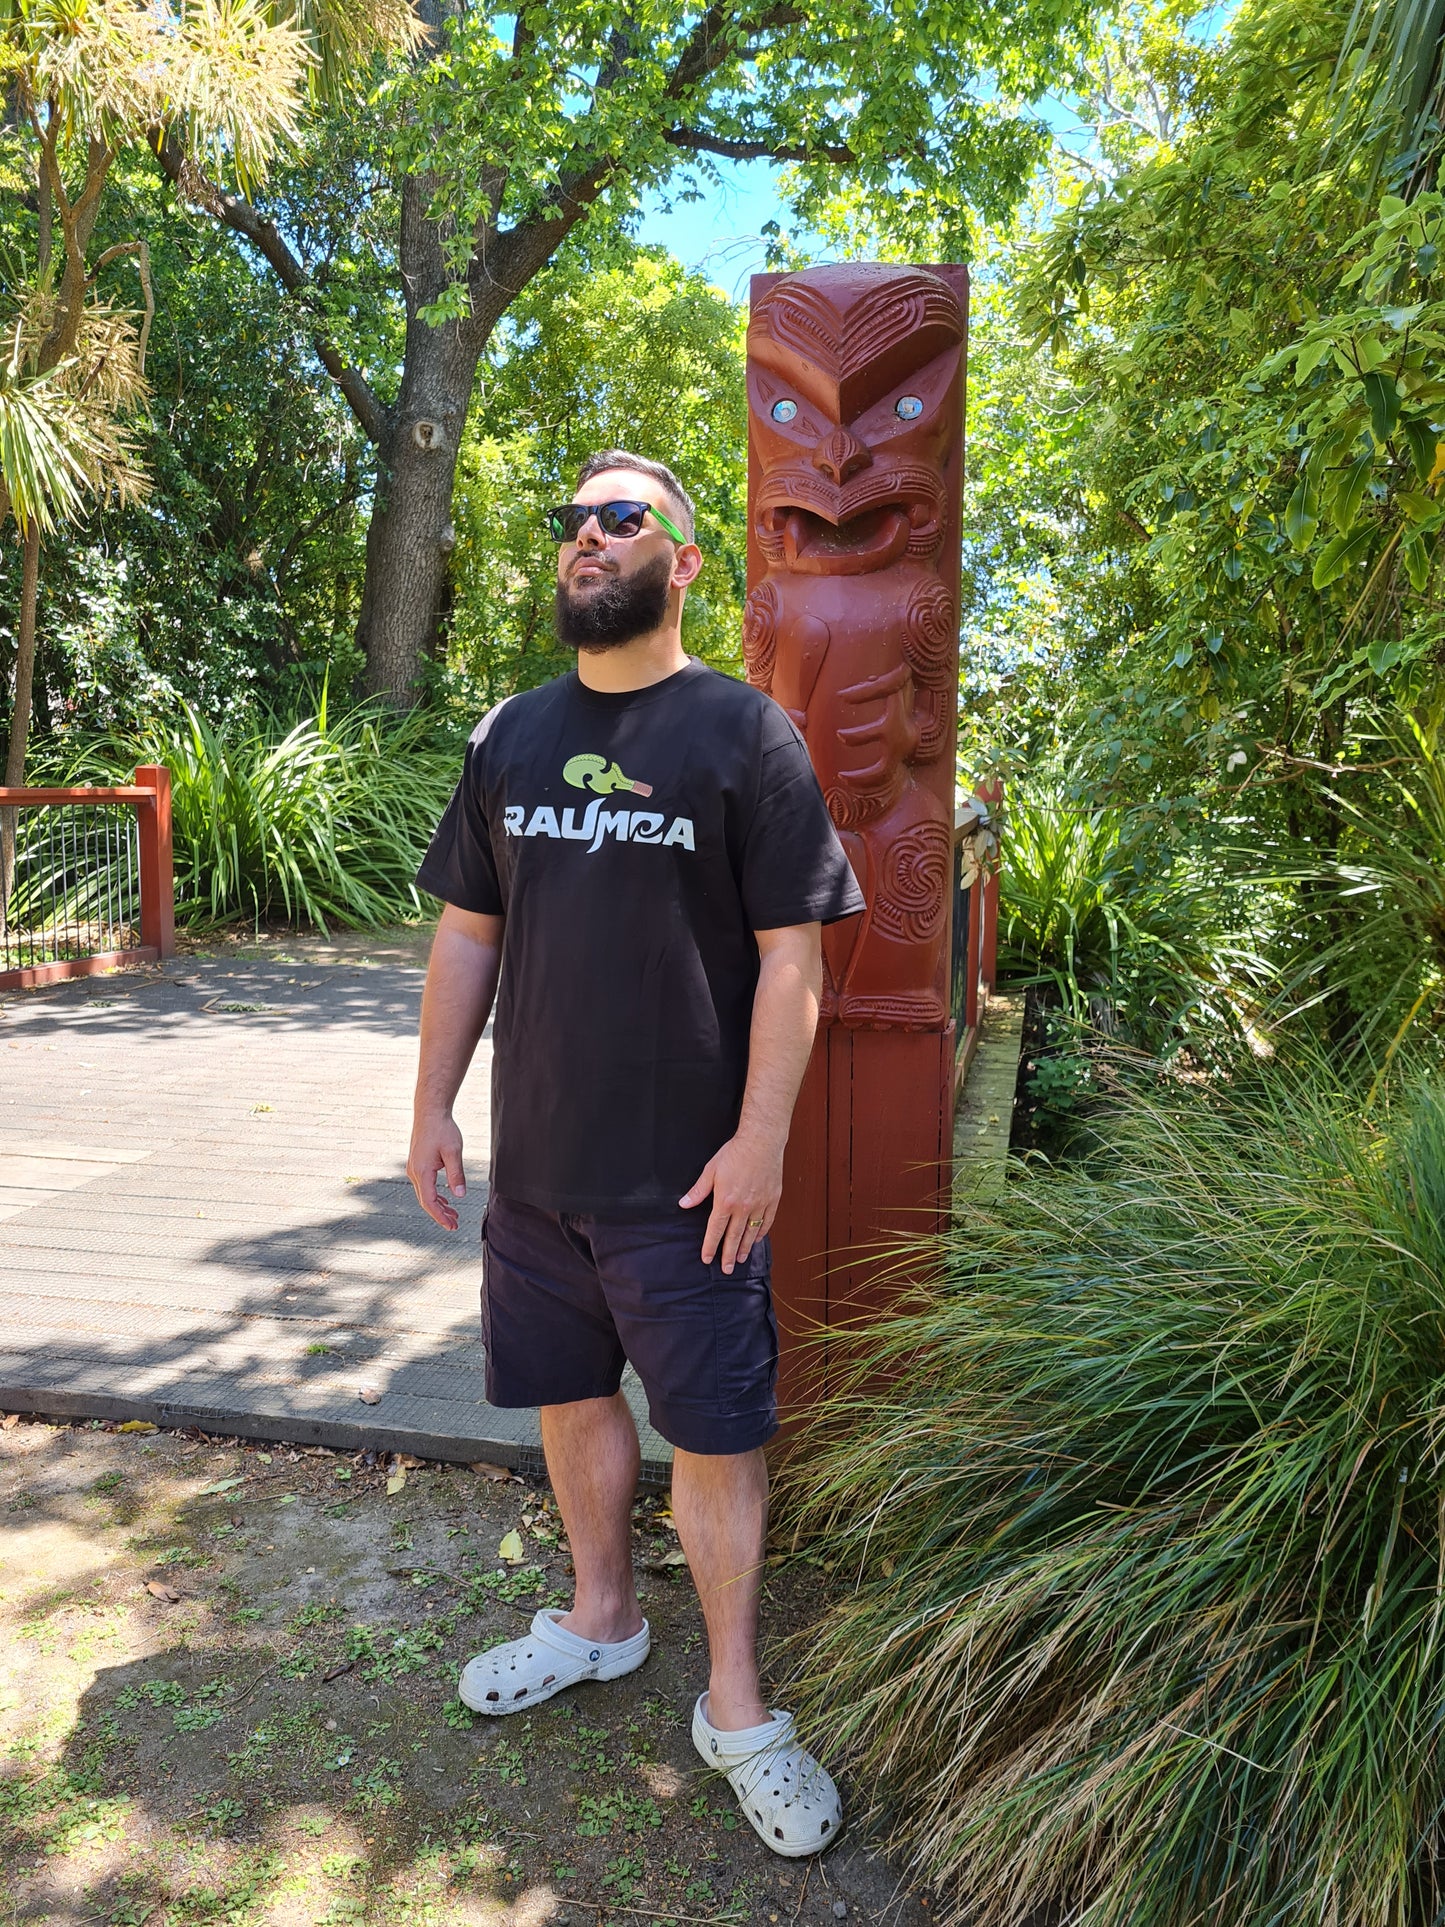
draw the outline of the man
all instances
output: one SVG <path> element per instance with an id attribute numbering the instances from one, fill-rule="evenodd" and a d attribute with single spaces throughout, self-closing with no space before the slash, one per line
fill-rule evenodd
<path id="1" fill-rule="evenodd" d="M 768 1231 L 778 1205 L 790 1115 L 814 1037 L 821 983 L 820 926 L 864 907 L 796 728 L 770 698 L 687 657 L 680 638 L 683 601 L 702 567 L 688 494 L 666 466 L 610 450 L 585 463 L 573 501 L 547 515 L 558 545 L 557 635 L 578 653 L 577 671 L 495 706 L 471 738 L 460 783 L 417 878 L 444 903 L 425 986 L 410 1176 L 424 1210 L 450 1230 L 458 1218 L 436 1181 L 463 1195 L 462 1143 L 451 1109 L 496 995 L 491 1180 L 484 1228 L 483 1319 L 490 1402 L 540 1409 L 544 1452 L 576 1567 L 576 1602 L 567 1614 L 537 1614 L 530 1634 L 474 1657 L 461 1674 L 461 1698 L 486 1715 L 522 1711 L 579 1680 L 615 1678 L 640 1666 L 650 1646 L 631 1571 L 630 1515 L 641 1460 L 636 1429 L 619 1384 L 627 1360 L 643 1382 L 653 1425 L 674 1447 L 672 1510 L 707 1622 L 712 1670 L 693 1717 L 693 1738 L 707 1763 L 727 1773 L 749 1821 L 773 1851 L 795 1857 L 830 1845 L 842 1823 L 834 1782 L 796 1738 L 791 1717 L 763 1705 L 755 1655 L 766 1530 L 766 1442 L 776 1430 L 777 1333 L 770 1300 Z"/>

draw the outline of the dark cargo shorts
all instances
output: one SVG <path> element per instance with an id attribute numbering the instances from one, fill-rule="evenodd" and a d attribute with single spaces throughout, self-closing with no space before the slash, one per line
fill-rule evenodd
<path id="1" fill-rule="evenodd" d="M 486 1352 L 486 1399 L 499 1408 L 537 1407 L 612 1396 L 619 1388 L 625 1362 L 631 1362 L 646 1392 L 652 1425 L 671 1445 L 700 1455 L 750 1452 L 775 1434 L 778 1343 L 770 1289 L 770 1245 L 764 1237 L 730 1275 L 700 1259 L 708 1206 L 694 1212 L 641 1214 L 621 1221 L 545 1210 L 492 1195 L 483 1225 L 482 1325 Z"/>

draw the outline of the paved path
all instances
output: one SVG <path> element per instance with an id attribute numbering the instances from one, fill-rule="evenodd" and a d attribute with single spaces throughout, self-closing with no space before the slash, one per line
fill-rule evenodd
<path id="1" fill-rule="evenodd" d="M 404 1176 L 422 956 L 415 942 L 390 937 L 257 946 L 0 998 L 0 1409 L 140 1418 L 227 1434 L 392 1448 L 450 1460 L 492 1459 L 534 1470 L 539 1444 L 535 1414 L 498 1411 L 484 1404 L 478 1327 L 479 1223 L 485 1196 L 489 1045 L 484 1044 L 458 1107 L 471 1181 L 459 1231 L 449 1236 L 420 1213 Z M 644 1425 L 643 1451 L 653 1477 L 665 1476 L 668 1447 Z"/>
<path id="2" fill-rule="evenodd" d="M 977 1047 L 959 1103 L 954 1128 L 954 1194 L 957 1205 L 996 1199 L 1006 1184 L 1010 1131 L 1021 1049 L 1024 1003 L 1023 993 L 994 993 L 985 1005 Z"/>

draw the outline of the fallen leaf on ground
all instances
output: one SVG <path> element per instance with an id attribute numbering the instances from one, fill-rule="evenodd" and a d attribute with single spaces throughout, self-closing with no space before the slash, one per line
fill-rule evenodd
<path id="1" fill-rule="evenodd" d="M 266 1452 L 261 1452 L 256 1455 L 260 1463 L 269 1464 L 273 1462 L 273 1455 Z"/>
<path id="2" fill-rule="evenodd" d="M 520 1535 L 515 1529 L 503 1536 L 498 1548 L 498 1556 L 509 1564 L 520 1564 L 525 1558 L 525 1549 Z"/>
<path id="3" fill-rule="evenodd" d="M 505 1482 L 512 1476 L 507 1468 L 491 1462 L 477 1461 L 470 1464 L 469 1469 L 483 1477 L 494 1482 Z M 15 1421 L 6 1420 L 7 1425 Z"/>
<path id="4" fill-rule="evenodd" d="M 406 1469 L 400 1469 L 392 1474 L 387 1480 L 386 1491 L 388 1496 L 393 1496 L 401 1491 L 405 1487 L 407 1478 Z"/>
<path id="5" fill-rule="evenodd" d="M 182 1595 L 175 1589 L 155 1580 L 145 1581 L 145 1589 L 154 1597 L 170 1604 L 178 1603 Z"/>
<path id="6" fill-rule="evenodd" d="M 20 1418 L 19 1413 L 11 1413 L 6 1416 L 3 1421 L 3 1429 L 11 1429 L 18 1426 Z M 473 1469 L 481 1469 L 479 1466 Z"/>
<path id="7" fill-rule="evenodd" d="M 680 1567 L 686 1564 L 685 1555 L 679 1550 L 673 1550 L 657 1558 L 650 1558 L 643 1561 L 644 1569 L 653 1572 L 659 1573 Z"/>
<path id="8" fill-rule="evenodd" d="M 245 1475 L 237 1475 L 210 1483 L 198 1489 L 197 1496 L 207 1496 L 225 1492 L 243 1484 Z"/>
<path id="9" fill-rule="evenodd" d="M 360 1400 L 371 1406 L 381 1401 L 382 1393 L 373 1387 L 365 1387 L 359 1389 L 357 1394 Z"/>
<path id="10" fill-rule="evenodd" d="M 392 1460 L 394 1469 L 406 1470 L 420 1468 L 424 1463 L 423 1459 L 408 1453 L 397 1453 Z"/>
<path id="11" fill-rule="evenodd" d="M 351 1660 L 345 1660 L 334 1665 L 322 1674 L 322 1683 L 329 1683 L 352 1670 L 355 1662 Z"/>
<path id="12" fill-rule="evenodd" d="M 121 1424 L 115 1429 L 122 1433 L 154 1433 L 158 1429 L 155 1423 L 138 1419 L 134 1419 Z"/>

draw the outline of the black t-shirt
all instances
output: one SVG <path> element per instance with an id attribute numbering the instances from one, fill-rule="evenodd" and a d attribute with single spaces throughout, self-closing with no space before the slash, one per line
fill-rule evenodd
<path id="1" fill-rule="evenodd" d="M 550 1210 L 600 1213 L 675 1204 L 736 1127 L 744 1087 L 758 954 L 753 931 L 841 919 L 865 907 L 797 729 L 771 697 L 693 661 L 660 683 L 620 695 L 590 690 L 574 672 L 495 706 L 470 739 L 460 782 L 418 874 L 418 886 L 460 908 L 506 918 L 493 1036 L 492 1185 L 498 1194 Z"/>

